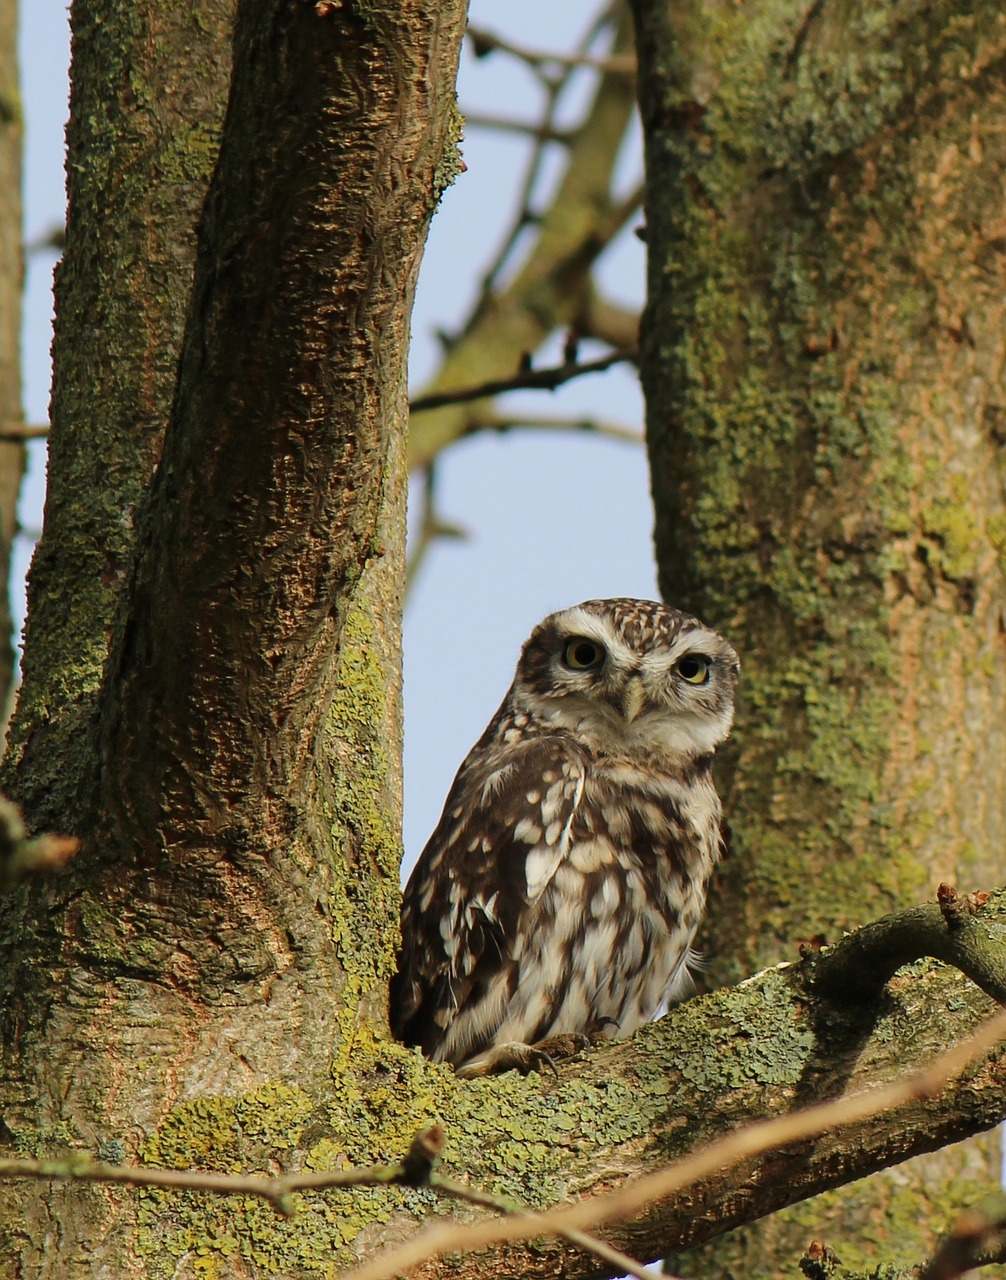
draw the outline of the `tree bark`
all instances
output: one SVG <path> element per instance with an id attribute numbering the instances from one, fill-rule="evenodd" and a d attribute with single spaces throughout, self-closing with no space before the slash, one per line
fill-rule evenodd
<path id="1" fill-rule="evenodd" d="M 68 408 L 57 434 L 44 542 L 33 571 L 33 681 L 22 700 L 10 774 L 31 821 L 82 835 L 86 844 L 65 875 L 22 894 L 5 932 L 5 1121 L 20 1147 L 80 1145 L 107 1155 L 169 1159 L 159 1124 L 199 1100 L 267 1095 L 302 1119 L 338 1067 L 359 1075 L 372 1067 L 394 954 L 400 850 L 400 597 L 403 574 L 405 375 L 409 306 L 428 221 L 456 166 L 453 86 L 463 21 L 463 3 L 349 6 L 245 2 L 237 9 L 234 77 L 218 162 L 199 227 L 194 286 L 186 308 L 196 200 L 165 230 L 159 215 L 173 194 L 155 185 L 156 203 L 116 203 L 169 163 L 137 142 L 137 95 L 155 111 L 186 98 L 185 41 L 205 41 L 207 63 L 227 66 L 222 28 L 159 7 L 83 5 L 75 10 L 74 197 L 61 290 L 55 402 Z M 24 1275 L 66 1275 L 68 1253 L 121 1276 L 143 1271 L 134 1201 L 67 1189 L 10 1194 L 4 1215 Z M 108 396 L 111 458 L 65 420 Z M 110 276 L 114 239 L 96 216 L 103 205 L 143 232 Z M 95 288 L 113 315 L 94 340 Z M 135 337 L 121 371 L 105 342 Z M 120 443 L 116 433 L 140 406 L 141 432 Z M 143 37 L 147 60 L 123 73 L 134 40 Z M 207 126 L 202 154 L 213 162 L 216 141 Z M 186 332 L 171 402 L 182 315 Z M 56 1223 L 67 1249 L 46 1247 Z"/>
<path id="2" fill-rule="evenodd" d="M 138 508 L 159 456 L 173 392 L 193 259 L 195 226 L 215 160 L 229 83 L 233 0 L 188 0 L 168 5 L 107 0 L 75 0 L 71 10 L 72 42 L 71 102 L 67 134 L 67 236 L 57 273 L 54 367 L 44 528 L 30 571 L 22 682 L 5 765 L 5 788 L 22 800 L 37 826 L 60 827 L 95 800 L 94 732 L 98 696 L 114 618 L 134 541 Z"/>
<path id="3" fill-rule="evenodd" d="M 834 938 L 875 914 L 916 900 L 944 879 L 968 889 L 999 884 L 1006 811 L 1004 602 L 1002 469 L 1004 270 L 1001 199 L 1004 24 L 999 5 L 900 5 L 768 3 L 755 14 L 722 4 L 635 2 L 647 166 L 649 289 L 642 357 L 663 592 L 725 631 L 740 651 L 744 667 L 736 739 L 725 766 L 732 849 L 711 899 L 704 944 L 722 981 L 791 953 L 800 938 Z M 958 1152 L 902 1180 L 897 1252 L 913 1263 L 929 1247 L 941 1215 L 999 1176 L 994 1144 L 981 1154 Z M 776 1263 L 749 1240 L 718 1256 L 724 1273 L 794 1264 L 810 1236 L 830 1230 L 824 1205 L 813 1204 L 781 1241 Z M 856 1232 L 886 1240 L 889 1190 L 831 1218 L 838 1254 L 856 1266 Z M 932 1189 L 953 1176 L 955 1197 L 938 1211 Z M 708 1254 L 693 1266 L 709 1276 Z"/>

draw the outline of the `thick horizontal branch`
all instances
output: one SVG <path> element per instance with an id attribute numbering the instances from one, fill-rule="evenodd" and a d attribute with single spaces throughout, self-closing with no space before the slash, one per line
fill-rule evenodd
<path id="1" fill-rule="evenodd" d="M 1000 1012 L 964 1043 L 947 1052 L 920 1071 L 888 1085 L 756 1124 L 724 1137 L 688 1157 L 588 1202 L 558 1207 L 547 1212 L 522 1214 L 507 1221 L 489 1221 L 460 1228 L 450 1225 L 435 1224 L 406 1245 L 393 1249 L 352 1273 L 348 1280 L 387 1280 L 421 1262 L 461 1249 L 472 1249 L 509 1240 L 530 1240 L 551 1232 L 569 1237 L 570 1230 L 582 1230 L 629 1217 L 659 1200 L 682 1191 L 721 1169 L 741 1167 L 749 1156 L 784 1153 L 792 1144 L 896 1110 L 905 1104 L 934 1096 L 965 1068 L 988 1053 L 1006 1034 L 1006 1013 Z"/>
<path id="2" fill-rule="evenodd" d="M 583 1201 L 647 1175 L 736 1131 L 739 1121 L 779 1118 L 903 1079 L 928 1064 L 953 1039 L 962 1040 L 987 1019 L 995 1006 L 963 973 L 934 961 L 918 961 L 871 1000 L 857 1004 L 825 996 L 816 979 L 823 956 L 781 966 L 728 989 L 689 1002 L 624 1042 L 608 1044 L 560 1068 L 559 1080 L 535 1076 L 434 1087 L 452 1140 L 444 1154 L 444 1171 L 476 1183 L 506 1184 L 510 1123 L 535 1142 L 517 1141 L 521 1154 L 512 1171 L 513 1186 L 535 1186 L 544 1202 Z M 994 1126 L 1003 1118 L 1006 1054 L 1000 1050 L 966 1074 L 967 1086 L 911 1094 L 880 1115 L 849 1114 L 811 1139 L 792 1137 L 782 1154 L 752 1149 L 738 1164 L 705 1168 L 684 1193 L 648 1203 L 626 1221 L 610 1221 L 604 1232 L 613 1246 L 637 1258 L 655 1258 L 699 1242 L 805 1198 Z M 496 1243 L 478 1265 L 529 1276 L 597 1274 L 569 1244 L 552 1240 L 529 1250 L 519 1243 Z M 974 919 L 991 936 L 1006 926 L 1006 899 L 997 893 Z M 448 1260 L 420 1262 L 412 1274 L 432 1277 L 455 1273 Z M 389 1227 L 396 1237 L 407 1231 L 410 1214 L 404 1211 Z"/>

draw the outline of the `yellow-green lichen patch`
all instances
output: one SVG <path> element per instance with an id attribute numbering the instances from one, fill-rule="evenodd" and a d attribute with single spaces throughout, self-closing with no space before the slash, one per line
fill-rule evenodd
<path id="1" fill-rule="evenodd" d="M 240 1097 L 208 1097 L 177 1104 L 147 1140 L 140 1153 L 144 1162 L 158 1167 L 179 1168 L 195 1167 L 220 1172 L 234 1172 L 244 1168 L 249 1146 L 261 1144 L 271 1150 L 296 1148 L 313 1103 L 301 1090 L 278 1082 L 270 1082 Z"/>
<path id="2" fill-rule="evenodd" d="M 688 1044 L 687 1024 L 694 1019 L 696 1052 L 679 1051 L 670 1061 L 681 1077 L 700 1090 L 718 1094 L 728 1088 L 738 1089 L 750 1085 L 796 1085 L 810 1060 L 816 1041 L 810 1026 L 793 1025 L 800 1012 L 795 1002 L 791 982 L 778 970 L 770 970 L 759 978 L 759 1001 L 754 1006 L 745 987 L 720 992 L 711 1000 L 693 1000 L 675 1012 L 675 1044 Z M 659 1040 L 661 1029 L 657 1023 L 650 1034 Z M 708 1021 L 711 1010 L 716 1018 L 715 1025 Z M 721 1052 L 709 1046 L 719 1044 Z"/>
<path id="3" fill-rule="evenodd" d="M 335 1069 L 338 1075 L 350 1070 L 353 1061 L 373 1056 L 375 1045 L 362 1042 L 368 1039 L 362 1008 L 386 984 L 394 970 L 396 931 L 400 899 L 399 872 L 401 853 L 397 815 L 391 796 L 390 763 L 384 742 L 387 718 L 387 679 L 373 622 L 360 607 L 350 610 L 341 633 L 338 667 L 334 679 L 336 691 L 324 730 L 326 755 L 330 771 L 322 807 L 331 825 L 332 855 L 336 865 L 329 907 L 334 942 L 346 982 L 339 1001 L 340 1038 Z"/>
<path id="4" fill-rule="evenodd" d="M 456 101 L 451 104 L 441 157 L 434 171 L 433 192 L 434 204 L 438 204 L 444 193 L 466 169 L 462 156 L 461 143 L 464 139 L 465 127 L 465 118 Z"/>

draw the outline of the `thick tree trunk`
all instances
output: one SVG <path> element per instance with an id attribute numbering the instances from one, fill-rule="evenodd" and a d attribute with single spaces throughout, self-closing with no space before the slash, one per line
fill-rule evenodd
<path id="1" fill-rule="evenodd" d="M 174 386 L 195 248 L 195 227 L 216 157 L 229 83 L 233 0 L 192 0 L 169 4 L 115 0 L 74 0 L 71 16 L 73 38 L 70 115 L 67 132 L 68 237 L 56 278 L 56 318 L 47 493 L 43 533 L 31 566 L 22 684 L 6 764 L 6 788 L 24 802 L 34 823 L 60 828 L 93 801 L 96 778 L 93 732 L 111 630 L 135 537 L 137 512 L 160 453 Z"/>
<path id="2" fill-rule="evenodd" d="M 399 626 L 403 572 L 405 379 L 409 308 L 428 221 L 456 163 L 453 85 L 463 23 L 463 3 L 346 6 L 249 0 L 237 8 L 234 79 L 218 162 L 200 226 L 190 303 L 193 228 L 213 163 L 228 60 L 227 13 L 77 2 L 75 17 L 71 214 L 58 320 L 55 441 L 44 540 L 33 570 L 28 671 L 8 774 L 32 821 L 83 836 L 84 848 L 65 875 L 23 893 L 4 933 L 6 1059 L 2 1084 L 7 1131 L 22 1148 L 76 1145 L 114 1157 L 178 1160 L 156 1128 L 169 1116 L 250 1096 L 276 1102 L 273 1126 L 318 1104 L 333 1067 L 368 1071 L 382 1030 L 397 925 L 400 804 Z M 136 1274 L 148 1267 L 135 1233 L 137 1202 L 88 1190 L 10 1193 L 3 1213 L 24 1274 L 67 1276 L 86 1255 L 88 1273 Z M 191 176 L 180 138 L 200 142 Z M 47 1242 L 58 1222 L 60 1251 Z"/>
<path id="3" fill-rule="evenodd" d="M 729 634 L 744 667 L 736 745 L 725 766 L 733 846 L 710 905 L 705 945 L 725 981 L 793 952 L 800 938 L 836 939 L 844 928 L 928 895 L 941 879 L 984 889 L 1000 883 L 1006 820 L 1004 506 L 1002 469 L 1004 274 L 1002 195 L 1005 26 L 1000 4 L 905 5 L 768 3 L 757 7 L 635 0 L 648 176 L 649 293 L 643 355 L 662 591 Z M 897 1255 L 915 1262 L 951 1210 L 997 1178 L 995 1147 L 948 1153 L 916 1174 L 900 1170 Z M 811 1234 L 830 1235 L 843 1260 L 856 1261 L 856 1236 L 883 1239 L 890 1189 L 833 1215 L 815 1202 L 788 1231 L 775 1224 L 779 1258 L 746 1239 L 715 1255 L 723 1272 L 768 1273 L 795 1262 Z M 706 1254 L 688 1265 L 707 1276 L 713 1264 Z M 949 1200 L 934 1189 L 954 1178 Z"/>

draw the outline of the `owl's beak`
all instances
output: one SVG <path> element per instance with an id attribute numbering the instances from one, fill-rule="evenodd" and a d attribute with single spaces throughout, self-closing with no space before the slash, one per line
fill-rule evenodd
<path id="1" fill-rule="evenodd" d="M 643 707 L 646 700 L 646 696 L 642 680 L 639 675 L 632 675 L 627 682 L 622 695 L 621 706 L 623 716 L 626 721 L 630 723 L 636 719 Z"/>

